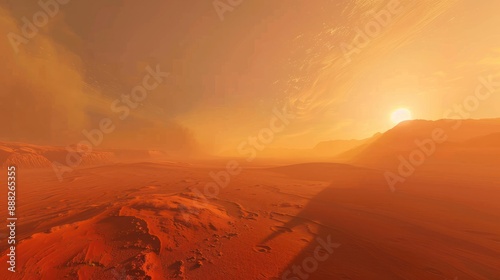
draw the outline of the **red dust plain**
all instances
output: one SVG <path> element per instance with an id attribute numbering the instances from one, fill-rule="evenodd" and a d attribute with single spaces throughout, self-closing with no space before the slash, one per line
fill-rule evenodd
<path id="1" fill-rule="evenodd" d="M 64 175 L 63 181 L 58 180 L 52 167 L 43 165 L 57 156 L 58 148 L 8 143 L 2 143 L 0 156 L 4 167 L 17 165 L 17 213 L 19 220 L 17 228 L 16 273 L 2 273 L 2 279 L 420 279 L 500 279 L 500 203 L 499 143 L 500 120 L 467 120 L 459 132 L 450 133 L 449 138 L 406 179 L 391 189 L 386 178 L 386 171 L 397 173 L 399 155 L 409 154 L 416 146 L 412 141 L 416 138 L 424 139 L 432 129 L 443 127 L 451 121 L 407 121 L 380 135 L 368 145 L 350 151 L 351 160 L 289 164 L 243 164 L 244 158 L 191 163 L 167 161 L 157 156 L 125 161 L 115 157 L 118 152 L 94 152 L 96 161 L 87 163 Z M 5 265 L 9 251 L 3 234 L 1 262 Z M 2 172 L 2 182 L 6 181 L 6 172 Z M 393 139 L 398 139 L 399 146 L 394 146 Z M 98 154 L 108 154 L 105 161 Z M 376 168 L 375 161 L 385 168 Z"/>

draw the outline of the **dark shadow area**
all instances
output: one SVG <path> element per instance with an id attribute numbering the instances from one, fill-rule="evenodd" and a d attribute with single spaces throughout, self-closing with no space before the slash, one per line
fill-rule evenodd
<path id="1" fill-rule="evenodd" d="M 299 213 L 293 216 L 281 215 L 279 220 L 287 221 L 263 240 L 259 244 L 272 246 L 277 240 L 289 242 L 291 247 L 301 243 L 291 239 L 298 236 L 290 233 L 301 227 L 315 228 L 314 237 L 302 241 L 308 244 L 289 262 L 276 279 L 298 280 L 303 279 L 427 279 L 453 279 L 462 275 L 465 279 L 471 275 L 460 271 L 460 265 L 453 265 L 461 258 L 449 256 L 454 249 L 463 250 L 487 250 L 479 247 L 474 242 L 449 235 L 446 231 L 436 230 L 436 222 L 427 216 L 428 221 L 421 222 L 412 220 L 418 211 L 425 211 L 427 204 L 435 203 L 446 214 L 453 213 L 439 202 L 429 202 L 402 192 L 391 193 L 384 178 L 383 172 L 355 167 L 331 165 L 336 171 L 328 172 L 332 176 L 330 185 L 317 194 Z M 295 178 L 304 178 L 307 168 L 293 166 L 280 168 L 279 172 Z M 492 267 L 476 262 L 468 267 L 469 272 L 476 270 L 479 265 L 484 274 L 494 273 Z M 319 173 L 325 180 L 325 169 Z M 326 168 L 325 163 L 314 167 Z"/>

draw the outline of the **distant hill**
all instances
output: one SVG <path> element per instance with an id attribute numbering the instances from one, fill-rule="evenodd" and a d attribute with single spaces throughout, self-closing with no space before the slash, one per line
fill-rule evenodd
<path id="1" fill-rule="evenodd" d="M 469 140 L 464 143 L 469 146 L 484 147 L 500 148 L 500 132 L 496 133 L 494 133 L 484 136 L 476 137 Z"/>
<path id="2" fill-rule="evenodd" d="M 69 152 L 66 147 L 42 146 L 22 143 L 0 142 L 0 165 L 4 167 L 12 165 L 22 168 L 42 168 L 51 167 L 54 162 L 64 165 L 68 165 L 67 162 Z M 162 157 L 167 155 L 161 151 L 139 150 L 98 150 L 96 149 L 91 152 L 75 159 L 81 162 L 76 166 L 87 166 L 107 164 L 118 161 L 124 161 L 134 159 L 148 159 Z"/>
<path id="3" fill-rule="evenodd" d="M 310 149 L 265 149 L 259 157 L 265 158 L 280 159 L 294 159 L 304 161 L 326 160 L 327 161 L 341 161 L 345 158 L 351 158 L 347 152 L 357 148 L 362 147 L 376 140 L 382 133 L 378 133 L 369 138 L 345 140 L 332 140 L 320 142 Z"/>
<path id="4" fill-rule="evenodd" d="M 374 134 L 372 137 L 358 140 L 354 139 L 348 140 L 334 140 L 321 142 L 316 145 L 313 149 L 314 154 L 318 156 L 331 157 L 343 157 L 346 155 L 341 155 L 353 149 L 361 147 L 372 142 L 382 135 L 381 133 Z"/>
<path id="5" fill-rule="evenodd" d="M 350 162 L 361 165 L 375 167 L 382 167 L 393 166 L 399 162 L 398 155 L 407 156 L 413 151 L 419 148 L 418 144 L 429 143 L 429 140 L 433 138 L 433 133 L 440 132 L 447 140 L 443 143 L 436 143 L 436 151 L 428 158 L 456 161 L 460 154 L 463 156 L 462 160 L 467 160 L 467 155 L 476 154 L 481 151 L 484 151 L 486 157 L 491 152 L 495 153 L 500 144 L 500 119 L 486 119 L 482 120 L 462 120 L 459 126 L 455 126 L 458 120 L 439 120 L 435 121 L 417 120 L 407 121 L 400 124 L 384 133 L 377 139 L 362 149 L 354 149 L 348 152 L 352 157 Z"/>
<path id="6" fill-rule="evenodd" d="M 365 139 L 367 141 L 365 141 L 359 145 L 353 148 L 343 152 L 335 156 L 336 159 L 343 161 L 349 161 L 354 158 L 361 153 L 367 148 L 374 142 L 378 140 L 383 134 L 381 133 L 375 133 L 371 138 Z"/>

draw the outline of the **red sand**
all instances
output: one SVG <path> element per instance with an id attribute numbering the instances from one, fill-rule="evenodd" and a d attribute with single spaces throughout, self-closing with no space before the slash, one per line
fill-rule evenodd
<path id="1" fill-rule="evenodd" d="M 2 233 L 0 262 L 5 264 L 1 279 L 304 279 L 437 279 L 500 279 L 500 175 L 496 158 L 498 134 L 479 132 L 462 141 L 447 143 L 392 192 L 383 176 L 397 152 L 392 149 L 392 134 L 384 135 L 364 149 L 357 163 L 371 168 L 335 163 L 310 163 L 273 167 L 246 167 L 212 198 L 206 200 L 200 197 L 207 183 L 214 182 L 209 173 L 225 170 L 220 164 L 187 164 L 168 162 L 146 163 L 110 163 L 97 167 L 81 167 L 66 175 L 60 183 L 52 169 L 29 169 L 29 164 L 19 167 L 17 187 L 18 218 L 17 273 L 6 272 L 7 242 Z M 17 156 L 13 145 L 1 149 L 4 162 Z M 380 168 L 373 167 L 372 160 L 381 155 Z M 6 172 L 1 172 L 0 180 L 6 183 Z M 40 152 L 23 149 L 22 153 L 35 154 Z M 452 160 L 456 156 L 466 157 L 463 161 Z M 0 199 L 6 201 L 6 192 L 1 192 Z M 424 129 L 416 138 L 426 134 L 428 129 Z"/>
<path id="2" fill-rule="evenodd" d="M 5 274 L 6 279 L 123 279 L 127 275 L 136 277 L 131 279 L 168 279 L 176 277 L 187 279 L 281 279 L 281 274 L 294 264 L 300 265 L 317 246 L 315 238 L 331 236 L 332 242 L 342 244 L 308 279 L 454 279 L 496 279 L 500 274 L 500 206 L 497 201 L 500 194 L 499 175 L 484 170 L 480 173 L 463 172 L 462 167 L 431 169 L 435 172 L 446 172 L 450 179 L 436 179 L 429 173 L 417 174 L 395 193 L 390 192 L 379 171 L 334 164 L 310 164 L 268 169 L 246 169 L 221 191 L 219 196 L 206 202 L 196 200 L 193 188 L 203 189 L 204 184 L 210 181 L 208 173 L 216 168 L 161 164 L 139 163 L 78 169 L 63 183 L 59 183 L 51 171 L 35 170 L 20 170 L 18 186 L 19 208 L 19 237 L 24 240 L 17 246 L 18 274 Z M 2 264 L 7 259 L 3 253 Z"/>

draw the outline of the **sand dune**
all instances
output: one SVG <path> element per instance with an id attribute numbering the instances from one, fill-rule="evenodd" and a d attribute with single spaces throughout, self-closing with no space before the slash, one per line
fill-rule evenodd
<path id="1" fill-rule="evenodd" d="M 292 279 L 294 266 L 302 267 L 304 261 L 312 256 L 321 242 L 332 243 L 317 252 L 326 260 L 317 262 L 317 268 L 311 273 L 300 270 L 312 279 L 467 279 L 495 279 L 500 273 L 498 259 L 500 252 L 500 208 L 496 199 L 500 194 L 500 176 L 486 170 L 464 172 L 465 167 L 442 166 L 417 174 L 395 193 L 388 190 L 382 171 L 344 164 L 314 163 L 268 168 L 247 168 L 214 198 L 202 197 L 205 184 L 211 181 L 209 172 L 219 170 L 219 166 L 191 165 L 171 162 L 114 164 L 75 170 L 61 184 L 51 170 L 38 169 L 24 170 L 19 182 L 19 238 L 23 240 L 17 247 L 19 274 L 6 274 L 7 279 Z M 442 174 L 439 178 L 433 177 L 434 172 Z M 2 252 L 6 249 L 2 240 Z M 7 260 L 3 253 L 2 262 Z"/>

